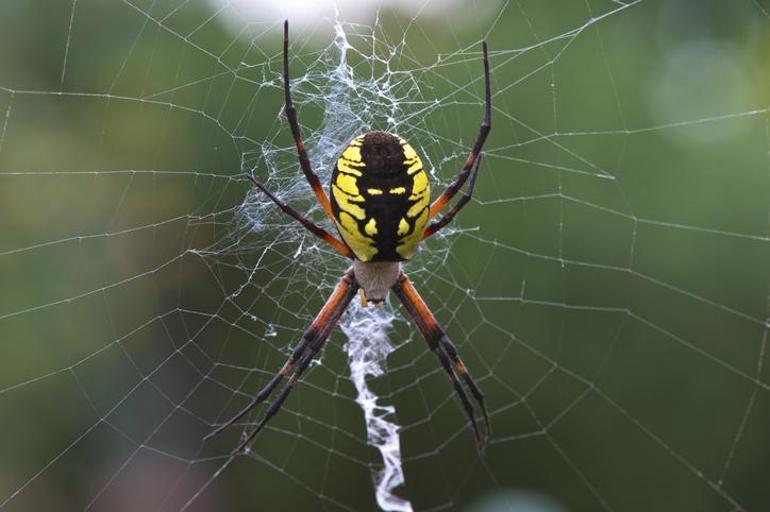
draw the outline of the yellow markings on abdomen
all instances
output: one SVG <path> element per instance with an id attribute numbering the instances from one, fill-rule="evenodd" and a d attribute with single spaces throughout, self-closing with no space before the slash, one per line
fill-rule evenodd
<path id="1" fill-rule="evenodd" d="M 407 141 L 402 138 L 397 136 L 397 137 L 403 148 L 405 161 L 407 161 L 416 159 L 419 160 L 419 157 L 414 149 Z"/>
<path id="2" fill-rule="evenodd" d="M 407 166 L 407 174 L 411 175 L 416 173 L 423 169 L 422 163 L 417 153 L 411 145 L 401 137 L 398 137 L 403 149 L 404 157 L 404 165 Z"/>
<path id="3" fill-rule="evenodd" d="M 364 164 L 361 163 L 357 164 L 350 160 L 344 158 L 340 158 L 337 162 L 337 167 L 340 172 L 353 175 L 360 178 L 363 174 L 359 168 L 363 168 Z"/>
<path id="4" fill-rule="evenodd" d="M 419 243 L 422 238 L 422 235 L 429 216 L 429 208 L 424 208 L 422 212 L 414 222 L 414 228 L 411 233 L 401 238 L 396 248 L 396 252 L 404 259 L 407 260 L 411 258 Z"/>
<path id="5" fill-rule="evenodd" d="M 361 162 L 361 152 L 359 146 L 350 145 L 344 150 L 342 154 L 342 158 L 355 162 Z"/>
<path id="6" fill-rule="evenodd" d="M 360 148 L 363 142 L 363 136 L 355 138 L 345 150 L 337 161 L 337 166 L 339 171 L 359 177 L 363 175 L 361 170 L 365 167 L 365 163 L 363 163 Z"/>
<path id="7" fill-rule="evenodd" d="M 364 228 L 365 233 L 368 235 L 373 236 L 377 234 L 377 226 L 376 219 L 372 217 L 367 223 Z"/>
<path id="8" fill-rule="evenodd" d="M 412 206 L 408 209 L 407 214 L 408 218 L 415 218 L 429 205 L 430 195 L 429 185 L 426 173 L 421 171 L 413 176 L 413 184 L 411 194 L 409 198 L 413 202 Z"/>
<path id="9" fill-rule="evenodd" d="M 406 214 L 408 217 L 413 218 L 417 216 L 425 207 L 424 201 L 418 201 L 418 202 L 412 205 L 408 210 Z"/>
<path id="10" fill-rule="evenodd" d="M 340 211 L 337 219 L 337 223 L 343 238 L 346 243 L 361 261 L 369 261 L 379 251 L 371 238 L 365 236 L 360 232 L 356 219 L 345 211 Z"/>
<path id="11" fill-rule="evenodd" d="M 364 156 L 367 149 L 364 145 L 365 134 L 352 140 L 339 157 L 331 187 L 336 225 L 343 240 L 361 261 L 411 259 L 420 242 L 429 218 L 430 190 L 428 179 L 421 160 L 414 148 L 402 138 L 398 137 L 402 152 L 388 165 L 396 165 L 391 169 L 372 169 L 370 174 Z M 378 158 L 369 163 L 374 166 Z"/>
<path id="12" fill-rule="evenodd" d="M 377 233 L 377 220 L 371 217 L 362 227 L 359 221 L 364 221 L 367 217 L 365 209 L 366 201 L 359 186 L 359 182 L 365 171 L 366 164 L 362 161 L 361 148 L 363 141 L 363 136 L 354 139 L 344 151 L 337 161 L 337 172 L 331 188 L 333 197 L 338 209 L 335 219 L 339 231 L 344 241 L 361 261 L 370 261 L 379 251 L 373 238 Z M 366 190 L 370 195 L 372 190 Z"/>
<path id="13" fill-rule="evenodd" d="M 363 199 L 360 195 L 357 184 L 357 180 L 356 177 L 340 173 L 338 173 L 335 183 L 340 189 L 348 195 L 352 197 L 357 201 L 362 201 Z"/>
<path id="14" fill-rule="evenodd" d="M 349 195 L 339 187 L 338 187 L 336 183 L 332 185 L 332 193 L 341 211 L 345 212 L 359 220 L 364 220 L 366 216 L 364 208 L 354 203 L 355 202 L 363 202 L 364 200 L 362 196 L 358 195 Z"/>
<path id="15" fill-rule="evenodd" d="M 408 165 L 407 172 L 408 175 L 411 175 L 423 170 L 422 162 L 421 162 L 419 158 L 416 158 L 416 161 L 412 162 L 408 161 L 405 162 L 405 165 Z"/>
<path id="16" fill-rule="evenodd" d="M 397 231 L 397 235 L 400 237 L 408 232 L 410 226 L 408 222 L 403 218 L 401 218 L 399 222 L 399 225 Z"/>
<path id="17" fill-rule="evenodd" d="M 417 199 L 426 192 L 429 188 L 427 174 L 423 171 L 414 175 L 412 189 L 410 199 Z"/>

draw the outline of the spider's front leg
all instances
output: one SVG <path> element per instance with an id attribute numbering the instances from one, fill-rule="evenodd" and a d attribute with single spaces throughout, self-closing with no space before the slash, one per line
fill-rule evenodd
<path id="1" fill-rule="evenodd" d="M 435 353 L 453 385 L 458 396 L 472 425 L 478 446 L 481 447 L 482 441 L 475 418 L 473 408 L 456 374 L 460 375 L 481 409 L 485 425 L 485 432 L 487 439 L 491 434 L 491 428 L 483 394 L 471 376 L 459 355 L 454 345 L 441 328 L 434 316 L 407 276 L 402 272 L 392 290 L 400 300 L 425 339 L 430 349 Z"/>
<path id="2" fill-rule="evenodd" d="M 318 177 L 313 170 L 306 150 L 304 144 L 298 119 L 297 113 L 292 101 L 289 73 L 288 52 L 289 43 L 288 28 L 288 19 L 284 22 L 283 45 L 283 75 L 285 102 L 285 113 L 288 120 L 294 141 L 301 169 L 328 218 L 333 222 L 335 221 L 331 206 L 330 201 L 323 188 Z"/>
<path id="3" fill-rule="evenodd" d="M 350 259 L 355 258 L 349 247 L 319 226 L 277 197 L 251 174 L 244 175 L 253 185 L 267 195 L 280 209 L 293 218 L 314 235 L 328 243 L 331 247 L 344 256 Z"/>
<path id="4" fill-rule="evenodd" d="M 233 453 L 233 456 L 244 449 L 264 427 L 267 423 L 278 411 L 287 397 L 315 356 L 323 347 L 329 335 L 355 295 L 359 287 L 352 270 L 346 273 L 340 281 L 329 298 L 304 334 L 288 359 L 281 369 L 255 397 L 250 404 L 228 421 L 206 436 L 204 440 L 215 436 L 250 412 L 253 408 L 268 398 L 281 381 L 286 377 L 290 377 L 288 382 L 275 400 L 270 406 L 262 420 L 259 424 L 238 447 Z"/>
<path id="5" fill-rule="evenodd" d="M 465 193 L 450 211 L 437 221 L 433 221 L 423 232 L 423 239 L 430 237 L 452 221 L 456 214 L 468 203 L 472 196 L 476 178 L 480 164 L 484 144 L 491 130 L 491 89 L 489 71 L 488 50 L 485 41 L 482 45 L 485 86 L 485 104 L 484 113 L 479 133 L 465 164 L 456 178 L 438 198 L 430 204 L 429 218 L 433 219 L 456 195 L 470 177 L 470 181 Z"/>

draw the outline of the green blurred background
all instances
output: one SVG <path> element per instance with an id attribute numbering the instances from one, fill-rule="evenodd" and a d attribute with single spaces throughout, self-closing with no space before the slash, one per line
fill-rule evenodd
<path id="1" fill-rule="evenodd" d="M 398 348 L 388 359 L 388 373 L 369 381 L 385 405 L 395 405 L 407 483 L 399 492 L 418 510 L 612 511 L 770 511 L 770 352 L 767 348 L 770 310 L 770 7 L 760 1 L 570 1 L 380 2 L 378 15 L 365 2 L 340 4 L 340 17 L 361 55 L 350 54 L 355 78 L 372 85 L 389 72 L 398 107 L 332 80 L 334 10 L 320 2 L 282 9 L 269 3 L 138 0 L 15 1 L 0 4 L 0 510 L 179 510 L 200 491 L 188 510 L 375 510 L 371 471 L 380 465 L 380 454 L 369 445 L 348 373 L 344 334 L 335 331 L 323 356 L 253 448 L 213 479 L 241 430 L 204 445 L 200 438 L 264 384 L 327 296 L 346 264 L 265 209 L 239 177 L 246 170 L 264 176 L 301 210 L 314 207 L 293 160 L 290 134 L 281 116 L 280 32 L 283 15 L 293 16 L 292 63 L 303 127 L 319 164 L 329 163 L 316 130 L 335 135 L 328 95 L 343 88 L 344 102 L 410 138 L 432 164 L 437 183 L 451 181 L 477 131 L 481 110 L 479 41 L 486 38 L 492 51 L 494 122 L 474 200 L 456 222 L 462 229 L 430 242 L 407 268 L 487 393 L 495 433 L 483 456 L 477 454 L 461 410 L 434 359 L 400 315 L 388 337 Z M 374 33 L 383 62 L 366 57 Z"/>

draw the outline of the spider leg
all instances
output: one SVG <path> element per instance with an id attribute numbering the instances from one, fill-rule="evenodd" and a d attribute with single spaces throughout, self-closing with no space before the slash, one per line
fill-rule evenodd
<path id="1" fill-rule="evenodd" d="M 477 175 L 477 171 L 482 159 L 483 154 L 479 154 L 472 168 L 468 185 L 463 195 L 453 207 L 437 221 L 432 222 L 423 232 L 422 239 L 426 239 L 441 229 L 450 222 L 452 221 L 455 216 L 471 199 L 475 185 Z"/>
<path id="2" fill-rule="evenodd" d="M 317 342 L 309 346 L 309 350 L 305 353 L 295 371 L 281 392 L 267 410 L 263 418 L 258 425 L 236 449 L 233 453 L 237 454 L 244 450 L 253 440 L 265 426 L 268 422 L 280 409 L 291 391 L 295 386 L 306 369 L 317 353 L 324 346 L 327 336 L 317 340 Z"/>
<path id="3" fill-rule="evenodd" d="M 484 114 L 479 133 L 466 162 L 460 171 L 457 177 L 437 199 L 431 203 L 429 216 L 432 218 L 436 216 L 457 193 L 465 183 L 474 167 L 474 164 L 479 157 L 487 137 L 491 129 L 491 92 L 489 68 L 488 53 L 486 42 L 482 42 L 484 74 L 485 84 L 485 107 Z"/>
<path id="4" fill-rule="evenodd" d="M 461 376 L 481 409 L 485 423 L 487 438 L 491 432 L 489 420 L 483 394 L 470 375 L 454 346 L 438 323 L 432 313 L 407 276 L 402 272 L 392 289 L 404 306 L 425 339 L 430 349 L 435 353 L 453 385 L 458 396 L 472 425 L 478 446 L 482 444 L 473 408 L 456 374 Z"/>
<path id="5" fill-rule="evenodd" d="M 354 258 L 352 251 L 342 242 L 337 239 L 327 231 L 317 225 L 280 199 L 271 192 L 260 182 L 250 174 L 246 174 L 246 178 L 250 180 L 252 184 L 263 192 L 282 210 L 290 216 L 299 222 L 312 233 L 326 242 L 344 256 L 350 259 Z"/>
<path id="6" fill-rule="evenodd" d="M 297 114 L 292 102 L 289 75 L 288 52 L 288 19 L 284 22 L 283 45 L 283 75 L 285 99 L 285 111 L 292 133 L 294 139 L 300 165 L 303 172 L 314 193 L 325 212 L 328 217 L 334 222 L 334 217 L 329 199 L 324 190 L 317 175 L 313 172 L 303 141 L 298 120 Z"/>
<path id="7" fill-rule="evenodd" d="M 475 400 L 479 403 L 485 423 L 485 433 L 488 438 L 491 434 L 491 427 L 487 409 L 485 403 L 484 395 L 471 376 L 452 341 L 445 335 L 440 338 L 439 342 L 446 352 L 454 365 L 455 369 L 461 376 L 473 395 Z"/>
<path id="8" fill-rule="evenodd" d="M 257 405 L 267 399 L 274 390 L 283 379 L 290 376 L 289 381 L 282 391 L 268 409 L 263 419 L 255 430 L 250 433 L 248 437 L 233 453 L 234 455 L 243 450 L 262 429 L 272 416 L 277 413 L 286 398 L 314 357 L 323 346 L 330 333 L 356 293 L 358 286 L 352 271 L 348 271 L 342 278 L 329 298 L 304 334 L 302 339 L 295 347 L 291 355 L 281 369 L 271 379 L 268 383 L 255 397 L 250 404 L 228 421 L 206 436 L 204 440 L 215 436 L 250 412 Z"/>
<path id="9" fill-rule="evenodd" d="M 313 336 L 309 328 L 293 350 L 292 354 L 283 366 L 259 392 L 248 406 L 247 406 L 229 420 L 205 436 L 203 439 L 205 441 L 216 436 L 226 429 L 234 424 L 251 411 L 256 406 L 268 398 L 273 391 L 283 379 L 291 374 L 296 363 L 304 352 L 307 346 L 308 341 L 308 337 Z"/>

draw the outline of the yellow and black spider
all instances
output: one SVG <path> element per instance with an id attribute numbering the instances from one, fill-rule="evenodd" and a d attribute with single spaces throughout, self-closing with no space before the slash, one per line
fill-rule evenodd
<path id="1" fill-rule="evenodd" d="M 430 202 L 429 183 L 418 154 L 407 141 L 389 132 L 375 131 L 356 137 L 341 154 L 331 176 L 331 201 L 310 164 L 291 97 L 288 64 L 288 21 L 285 21 L 283 40 L 283 72 L 286 114 L 295 142 L 300 166 L 316 197 L 342 237 L 342 242 L 279 199 L 251 175 L 247 178 L 286 213 L 353 262 L 352 267 L 346 272 L 281 369 L 242 411 L 208 435 L 207 440 L 233 424 L 266 399 L 285 377 L 289 379 L 258 425 L 235 450 L 234 454 L 243 450 L 275 415 L 314 357 L 323 347 L 329 335 L 357 292 L 361 292 L 363 303 L 382 304 L 390 289 L 397 296 L 436 356 L 452 383 L 472 426 L 477 443 L 482 442 L 472 405 L 459 379 L 459 374 L 483 413 L 486 437 L 490 435 L 490 425 L 483 394 L 468 372 L 454 345 L 445 333 L 401 267 L 400 262 L 409 260 L 420 241 L 434 234 L 450 222 L 471 198 L 481 158 L 481 150 L 491 128 L 491 97 L 487 45 L 482 42 L 485 89 L 485 109 L 479 133 L 467 160 L 456 178 L 436 200 Z M 468 186 L 463 195 L 449 211 L 437 220 L 430 222 L 462 188 L 467 180 Z"/>

